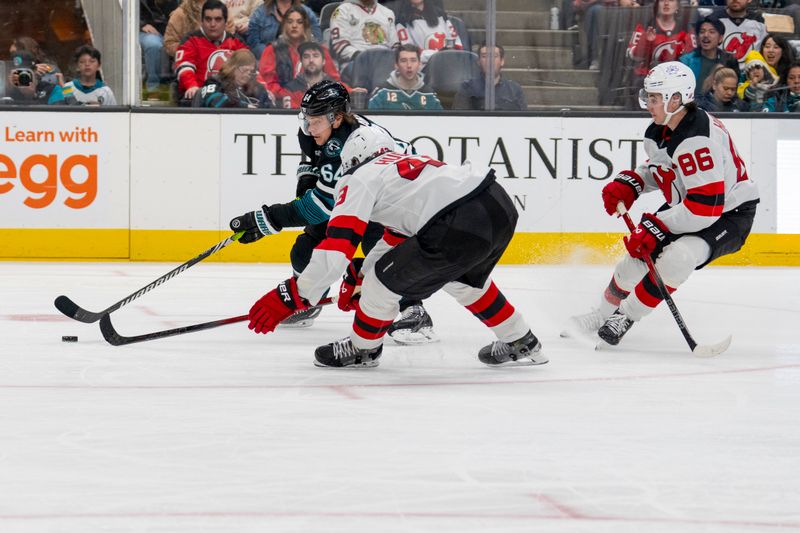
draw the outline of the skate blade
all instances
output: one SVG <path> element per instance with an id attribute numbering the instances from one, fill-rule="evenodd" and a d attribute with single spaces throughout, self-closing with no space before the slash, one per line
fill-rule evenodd
<path id="1" fill-rule="evenodd" d="M 415 332 L 409 329 L 397 330 L 388 335 L 396 344 L 405 345 L 417 345 L 435 343 L 440 341 L 437 335 L 433 332 L 432 328 L 422 328 Z"/>
<path id="2" fill-rule="evenodd" d="M 379 365 L 379 361 L 372 361 L 368 363 L 355 364 L 344 366 L 334 366 L 326 365 L 315 360 L 314 365 L 319 368 L 344 369 L 342 370 L 353 369 L 358 369 L 373 368 Z"/>
<path id="3" fill-rule="evenodd" d="M 549 360 L 544 354 L 539 353 L 531 358 L 529 357 L 524 357 L 514 361 L 509 361 L 502 363 L 485 365 L 491 368 L 508 367 L 531 366 L 536 366 L 545 364 L 549 362 Z"/>

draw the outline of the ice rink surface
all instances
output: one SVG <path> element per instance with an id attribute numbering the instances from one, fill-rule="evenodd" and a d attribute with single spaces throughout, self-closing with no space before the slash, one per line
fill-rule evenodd
<path id="1" fill-rule="evenodd" d="M 355 370 L 318 369 L 312 365 L 314 347 L 347 335 L 351 316 L 327 307 L 313 327 L 257 337 L 243 323 L 152 342 L 113 348 L 103 340 L 97 324 L 81 324 L 60 315 L 51 302 L 64 293 L 89 310 L 99 311 L 170 270 L 171 264 L 0 263 L 0 532 L 409 532 L 731 532 L 800 531 L 800 268 L 709 268 L 695 274 L 674 297 L 692 333 L 700 343 L 716 342 L 733 333 L 732 347 L 716 359 L 694 358 L 665 306 L 634 327 L 618 348 L 601 351 L 557 334 L 567 317 L 593 306 L 610 276 L 611 266 L 500 267 L 494 279 L 540 337 L 551 363 L 536 367 L 489 369 L 477 361 L 477 349 L 493 340 L 489 330 L 442 292 L 426 303 L 442 342 L 420 348 L 387 344 L 379 368 Z M 132 335 L 246 313 L 253 301 L 290 273 L 286 265 L 200 264 L 111 315 L 120 334 Z M 61 343 L 61 335 L 78 335 L 78 343 Z"/>

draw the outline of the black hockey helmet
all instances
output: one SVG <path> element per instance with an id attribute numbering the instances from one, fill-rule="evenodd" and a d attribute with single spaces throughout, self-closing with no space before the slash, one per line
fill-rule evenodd
<path id="1" fill-rule="evenodd" d="M 307 116 L 311 116 L 328 115 L 331 122 L 333 122 L 332 117 L 337 113 L 350 113 L 350 97 L 348 91 L 341 83 L 331 80 L 324 80 L 315 84 L 305 92 L 300 105 L 302 113 Z"/>

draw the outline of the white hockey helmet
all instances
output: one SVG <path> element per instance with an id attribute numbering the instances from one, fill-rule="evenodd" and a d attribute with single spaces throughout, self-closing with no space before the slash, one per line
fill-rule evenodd
<path id="1" fill-rule="evenodd" d="M 345 173 L 354 167 L 384 153 L 394 150 L 395 146 L 394 140 L 386 131 L 381 128 L 373 126 L 360 126 L 349 135 L 342 149 L 341 156 L 341 172 Z"/>
<path id="2" fill-rule="evenodd" d="M 696 82 L 693 71 L 686 65 L 678 61 L 669 61 L 657 65 L 650 70 L 644 80 L 643 87 L 639 93 L 639 102 L 642 109 L 647 109 L 647 95 L 653 93 L 662 95 L 664 109 L 667 114 L 665 123 L 685 105 L 693 101 L 694 97 Z M 671 98 L 676 93 L 680 94 L 682 100 L 681 105 L 677 110 L 671 113 L 667 111 L 668 105 Z"/>

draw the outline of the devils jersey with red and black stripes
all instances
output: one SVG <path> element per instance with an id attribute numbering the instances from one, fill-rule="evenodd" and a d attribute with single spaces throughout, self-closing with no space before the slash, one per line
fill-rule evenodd
<path id="1" fill-rule="evenodd" d="M 658 217 L 673 234 L 693 233 L 710 226 L 724 213 L 732 210 L 747 202 L 758 200 L 759 195 L 756 183 L 751 179 L 730 135 L 724 125 L 715 117 L 700 109 L 690 109 L 674 131 L 663 125 L 651 124 L 645 132 L 644 147 L 649 160 L 637 168 L 635 173 L 642 184 L 644 192 L 661 190 L 669 207 L 658 212 Z"/>
<path id="2" fill-rule="evenodd" d="M 234 51 L 248 48 L 245 43 L 227 32 L 217 41 L 213 41 L 206 37 L 202 30 L 196 30 L 185 37 L 176 51 L 174 67 L 178 81 L 179 90 L 182 94 L 189 88 L 202 86 L 206 79 L 218 73 L 221 67 Z"/>
<path id="3" fill-rule="evenodd" d="M 378 222 L 398 237 L 410 237 L 415 235 L 440 213 L 477 189 L 488 179 L 494 179 L 488 167 L 473 168 L 469 162 L 462 166 L 449 165 L 422 155 L 407 155 L 394 152 L 388 152 L 353 169 L 340 178 L 336 186 L 336 200 L 327 229 L 326 238 L 314 250 L 310 263 L 298 278 L 299 294 L 315 304 L 322 295 L 344 272 L 356 251 L 369 221 Z"/>

